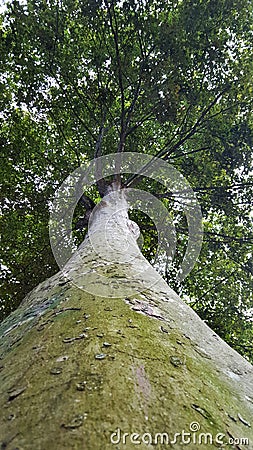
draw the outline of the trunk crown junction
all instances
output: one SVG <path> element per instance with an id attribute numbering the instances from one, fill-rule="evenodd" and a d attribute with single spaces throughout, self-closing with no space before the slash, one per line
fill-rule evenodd
<path id="1" fill-rule="evenodd" d="M 118 183 L 114 182 L 108 187 L 105 195 L 92 211 L 89 221 L 87 235 L 77 251 L 65 265 L 63 269 L 63 274 L 77 286 L 83 290 L 97 296 L 104 297 L 115 298 L 129 296 L 146 289 L 151 285 L 158 282 L 160 278 L 158 274 L 143 256 L 137 243 L 137 240 L 140 234 L 139 226 L 128 218 L 128 212 L 129 207 L 126 196 L 127 194 L 127 189 L 122 189 Z"/>
<path id="2" fill-rule="evenodd" d="M 138 225 L 133 221 L 129 219 L 128 212 L 129 206 L 127 201 L 126 190 L 121 188 L 117 182 L 113 182 L 110 186 L 108 186 L 106 194 L 98 205 L 92 211 L 89 222 L 88 235 L 87 235 L 92 241 L 92 236 L 96 233 L 102 233 L 107 241 L 113 241 L 117 240 L 117 237 L 120 237 L 120 244 L 121 252 L 127 247 L 129 246 L 129 240 L 131 240 L 131 244 L 138 247 L 136 241 L 140 235 L 140 230 Z"/>

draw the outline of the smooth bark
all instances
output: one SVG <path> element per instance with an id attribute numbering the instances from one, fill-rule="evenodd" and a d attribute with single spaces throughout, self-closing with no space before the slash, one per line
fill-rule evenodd
<path id="1" fill-rule="evenodd" d="M 85 449 L 89 450 L 167 448 L 193 450 L 203 448 L 253 449 L 252 421 L 253 411 L 253 367 L 216 335 L 168 286 L 143 257 L 136 242 L 138 227 L 127 218 L 127 203 L 122 190 L 108 195 L 93 212 L 88 235 L 78 251 L 61 272 L 42 283 L 25 298 L 20 308 L 9 316 L 1 326 L 0 396 L 1 414 L 0 440 L 1 448 L 39 450 Z"/>

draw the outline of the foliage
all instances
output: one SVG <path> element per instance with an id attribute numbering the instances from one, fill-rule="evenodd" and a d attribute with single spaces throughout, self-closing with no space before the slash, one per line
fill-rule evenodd
<path id="1" fill-rule="evenodd" d="M 1 122 L 0 138 L 2 149 L 0 169 L 5 179 L 2 191 L 3 265 L 2 318 L 17 307 L 24 295 L 34 286 L 57 270 L 50 248 L 47 228 L 49 207 L 55 190 L 69 173 L 88 159 L 115 151 L 137 151 L 159 156 L 171 163 L 186 177 L 197 194 L 202 207 L 205 227 L 205 240 L 198 264 L 182 286 L 175 284 L 175 269 L 183 255 L 187 239 L 187 229 L 184 217 L 174 212 L 178 235 L 177 255 L 172 265 L 167 265 L 163 273 L 170 285 L 189 301 L 207 323 L 242 354 L 252 357 L 252 323 L 249 317 L 253 307 L 252 290 L 252 224 L 250 212 L 252 193 L 252 63 L 251 52 L 253 27 L 251 2 L 239 0 L 185 0 L 147 0 L 135 1 L 95 0 L 78 2 L 74 0 L 14 1 L 9 3 L 1 19 L 1 50 L 3 66 L 0 82 Z M 170 193 L 145 178 L 139 179 L 128 174 L 123 181 L 126 185 L 151 190 L 173 211 L 175 203 Z M 152 262 L 157 240 L 152 221 L 133 211 L 132 217 L 140 222 L 144 238 L 143 252 Z M 83 239 L 83 232 L 75 231 L 77 240 Z M 98 192 L 92 192 L 93 200 L 98 199 Z"/>

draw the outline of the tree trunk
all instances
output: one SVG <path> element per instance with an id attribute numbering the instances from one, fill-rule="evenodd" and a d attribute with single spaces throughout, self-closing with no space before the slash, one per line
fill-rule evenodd
<path id="1" fill-rule="evenodd" d="M 93 212 L 88 235 L 74 256 L 59 273 L 42 283 L 29 294 L 18 309 L 7 318 L 1 326 L 0 396 L 1 414 L 0 439 L 2 449 L 58 450 L 69 449 L 87 450 L 168 448 L 196 450 L 203 448 L 253 449 L 253 435 L 251 426 L 253 403 L 253 371 L 251 365 L 217 336 L 168 286 L 143 257 L 137 245 L 138 227 L 128 219 L 126 202 L 123 191 L 112 191 Z"/>

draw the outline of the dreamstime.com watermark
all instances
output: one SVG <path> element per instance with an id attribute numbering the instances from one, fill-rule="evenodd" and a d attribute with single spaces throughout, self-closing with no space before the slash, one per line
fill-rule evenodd
<path id="1" fill-rule="evenodd" d="M 205 433 L 200 431 L 200 424 L 197 422 L 192 422 L 189 426 L 189 431 L 183 430 L 170 434 L 166 432 L 151 433 L 147 432 L 142 434 L 136 433 L 130 433 L 124 432 L 118 427 L 115 432 L 111 433 L 110 439 L 110 443 L 114 445 L 120 444 L 125 445 L 133 444 L 138 446 L 142 444 L 149 445 L 165 445 L 178 444 L 182 445 L 195 444 L 199 446 L 214 445 L 249 445 L 249 438 L 236 438 L 228 437 L 223 433 L 218 433 L 214 435 L 210 433 Z"/>

